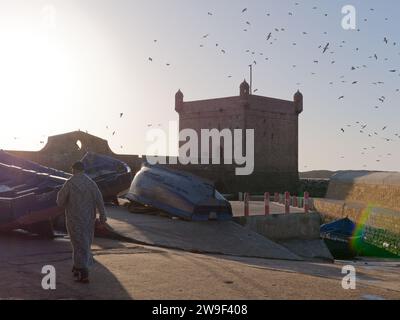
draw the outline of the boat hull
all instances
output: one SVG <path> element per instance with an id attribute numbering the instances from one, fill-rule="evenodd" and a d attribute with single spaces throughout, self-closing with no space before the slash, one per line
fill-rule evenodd
<path id="1" fill-rule="evenodd" d="M 358 256 L 363 256 L 387 258 L 399 258 L 398 256 L 369 242 L 368 238 L 365 231 L 362 231 L 360 235 L 355 235 L 356 224 L 347 218 L 341 219 L 325 225 L 321 226 L 321 236 L 326 244 L 332 255 L 336 259 L 352 259 Z"/>
<path id="2" fill-rule="evenodd" d="M 230 220 L 232 217 L 232 210 L 229 202 L 222 197 L 215 189 L 211 183 L 207 181 L 188 173 L 168 169 L 158 166 L 147 166 L 143 167 L 134 177 L 129 193 L 126 196 L 127 199 L 138 203 L 156 208 L 172 216 L 179 217 L 183 219 L 196 221 L 219 220 Z"/>
<path id="3" fill-rule="evenodd" d="M 101 156 L 94 153 L 88 152 L 82 160 L 86 168 L 85 173 L 93 179 L 97 184 L 102 193 L 103 197 L 105 201 L 116 201 L 118 196 L 124 194 L 129 190 L 132 180 L 132 173 L 130 168 L 126 163 L 108 156 L 101 155 Z"/>
<path id="4" fill-rule="evenodd" d="M 17 229 L 34 230 L 42 230 L 44 225 L 50 225 L 52 221 L 64 213 L 63 209 L 57 206 L 56 201 L 58 191 L 71 175 L 67 173 L 43 166 L 30 161 L 24 160 L 4 152 L 0 152 L 0 231 L 9 231 Z M 87 154 L 82 160 L 86 166 L 88 173 L 97 184 L 105 200 L 115 200 L 120 193 L 125 191 L 129 188 L 131 181 L 131 172 L 129 167 L 124 163 L 118 160 L 100 155 L 94 154 Z"/>

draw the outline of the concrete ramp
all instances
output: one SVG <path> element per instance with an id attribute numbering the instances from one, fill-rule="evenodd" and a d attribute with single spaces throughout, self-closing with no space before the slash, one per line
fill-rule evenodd
<path id="1" fill-rule="evenodd" d="M 120 207 L 112 207 L 108 209 L 108 224 L 113 228 L 115 232 L 124 237 L 140 243 L 162 247 L 179 249 L 192 252 L 221 254 L 248 257 L 254 257 L 287 260 L 304 260 L 291 252 L 286 248 L 232 221 L 222 222 L 215 221 L 201 222 L 191 222 L 154 215 L 130 213 L 127 209 Z"/>

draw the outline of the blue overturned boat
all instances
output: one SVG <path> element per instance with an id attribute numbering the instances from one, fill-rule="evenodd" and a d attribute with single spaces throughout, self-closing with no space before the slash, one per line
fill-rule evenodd
<path id="1" fill-rule="evenodd" d="M 108 156 L 96 154 L 96 153 L 89 152 L 83 157 L 82 161 L 85 167 L 85 173 L 96 182 L 106 202 L 113 202 L 118 205 L 118 196 L 125 194 L 130 188 L 132 180 L 132 173 L 130 168 L 126 163 Z"/>
<path id="2" fill-rule="evenodd" d="M 158 209 L 171 216 L 194 221 L 221 220 L 230 220 L 232 217 L 232 209 L 230 203 L 217 191 L 212 183 L 189 173 L 167 168 L 157 165 L 144 164 L 139 172 L 135 175 L 130 189 L 128 193 L 125 197 L 129 200 L 142 205 Z"/>
<path id="3" fill-rule="evenodd" d="M 36 233 L 49 233 L 50 226 L 50 222 L 58 216 L 62 214 L 63 210 L 56 205 L 56 201 L 57 193 L 63 184 L 67 179 L 66 177 L 54 176 L 45 172 L 40 172 L 11 165 L 0 163 L 0 231 L 8 231 L 16 229 L 24 229 Z"/>
<path id="4" fill-rule="evenodd" d="M 331 253 L 335 259 L 352 259 L 358 256 L 380 257 L 385 258 L 398 258 L 400 256 L 386 250 L 384 243 L 386 241 L 380 238 L 374 239 L 370 229 L 362 225 L 356 233 L 357 225 L 348 218 L 344 218 L 325 224 L 320 227 L 320 234 Z"/>
<path id="5" fill-rule="evenodd" d="M 65 182 L 71 175 L 65 172 L 43 166 L 34 162 L 20 158 L 0 150 L 0 231 L 7 231 L 20 229 L 48 235 L 52 232 L 51 224 L 53 220 L 64 213 L 63 209 L 59 208 L 56 203 L 57 193 Z M 82 160 L 85 165 L 87 173 L 98 185 L 106 201 L 116 199 L 120 193 L 126 192 L 129 188 L 131 181 L 131 170 L 126 164 L 113 158 L 88 152 Z"/>

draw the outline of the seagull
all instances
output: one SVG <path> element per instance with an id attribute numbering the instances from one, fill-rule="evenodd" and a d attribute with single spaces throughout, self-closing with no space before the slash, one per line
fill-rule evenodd
<path id="1" fill-rule="evenodd" d="M 328 49 L 329 47 L 329 41 L 324 48 L 323 51 L 324 54 Z"/>
<path id="2" fill-rule="evenodd" d="M 242 13 L 246 12 L 247 10 L 247 8 L 244 8 L 242 11 Z"/>

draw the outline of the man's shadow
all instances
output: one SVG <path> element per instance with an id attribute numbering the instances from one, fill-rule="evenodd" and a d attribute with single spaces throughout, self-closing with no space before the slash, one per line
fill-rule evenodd
<path id="1" fill-rule="evenodd" d="M 134 299 L 126 290 L 123 285 L 117 278 L 108 268 L 107 266 L 95 258 L 95 262 L 91 269 L 90 276 L 91 283 L 87 284 L 75 283 L 71 272 L 72 264 L 72 252 L 69 239 L 61 235 L 58 236 L 53 239 L 48 239 L 23 231 L 12 231 L 14 232 L 0 233 L 0 264 L 6 266 L 2 271 L 2 276 L 15 281 L 8 282 L 9 288 L 2 288 L 3 294 L 9 291 L 12 298 L 30 299 L 105 299 L 128 300 Z M 41 286 L 42 279 L 45 275 L 41 273 L 42 267 L 46 265 L 51 265 L 55 267 L 57 276 L 57 289 L 45 291 Z M 35 284 L 27 290 L 19 289 L 18 283 Z M 117 241 L 112 241 L 109 246 L 114 247 L 114 242 L 116 248 L 121 247 Z M 16 283 L 15 288 L 11 283 Z M 96 256 L 96 249 L 94 253 Z"/>

